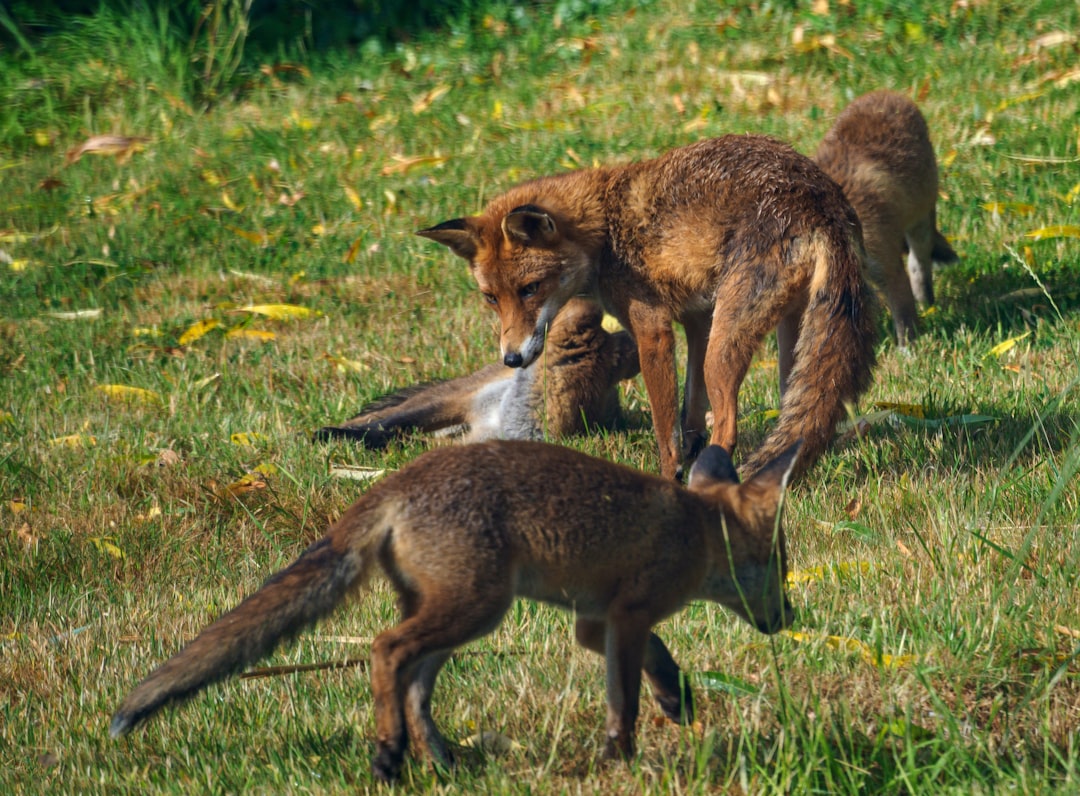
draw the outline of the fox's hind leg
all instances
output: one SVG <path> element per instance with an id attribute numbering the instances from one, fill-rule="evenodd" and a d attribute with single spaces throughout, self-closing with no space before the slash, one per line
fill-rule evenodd
<path id="1" fill-rule="evenodd" d="M 925 306 L 934 305 L 933 278 L 933 254 L 935 238 L 934 214 L 932 213 L 918 221 L 904 232 L 908 247 L 907 271 L 913 296 L 917 301 Z"/>
<path id="2" fill-rule="evenodd" d="M 443 737 L 436 727 L 431 712 L 431 698 L 436 678 L 440 670 L 452 654 L 448 651 L 431 654 L 413 668 L 406 695 L 406 718 L 409 736 L 420 751 L 426 751 L 432 760 L 437 766 L 448 769 L 453 766 L 454 761 Z"/>
<path id="3" fill-rule="evenodd" d="M 496 628 L 512 602 L 512 590 L 508 584 L 495 584 L 485 593 L 465 588 L 426 588 L 422 582 L 417 590 L 420 597 L 409 601 L 408 608 L 416 607 L 400 624 L 378 635 L 371 647 L 371 676 L 376 718 L 377 750 L 373 763 L 373 771 L 379 779 L 390 783 L 398 778 L 409 739 L 406 721 L 406 705 L 409 711 L 408 723 L 422 732 L 412 739 L 432 758 L 447 765 L 451 763 L 446 747 L 430 716 L 430 697 L 439 668 L 456 647 L 482 636 Z"/>
<path id="4" fill-rule="evenodd" d="M 708 401 L 704 378 L 704 363 L 709 334 L 710 316 L 688 315 L 683 322 L 687 344 L 687 362 L 682 413 L 682 466 L 685 471 L 704 447 L 708 438 L 705 421 Z"/>

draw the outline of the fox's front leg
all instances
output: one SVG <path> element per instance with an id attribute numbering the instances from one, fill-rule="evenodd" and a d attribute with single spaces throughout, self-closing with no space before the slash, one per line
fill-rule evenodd
<path id="1" fill-rule="evenodd" d="M 636 722 L 639 714 L 641 672 L 646 656 L 646 648 L 650 634 L 647 617 L 639 612 L 620 612 L 608 617 L 605 637 L 605 652 L 607 675 L 606 691 L 608 712 L 606 726 L 607 737 L 604 755 L 607 759 L 621 758 L 627 760 L 634 756 Z"/>
<path id="2" fill-rule="evenodd" d="M 689 724 L 694 720 L 694 706 L 692 690 L 689 683 L 663 642 L 654 632 L 649 632 L 642 669 L 651 684 L 654 698 L 666 716 L 676 723 Z M 606 624 L 602 621 L 578 617 L 575 626 L 575 639 L 583 647 L 601 655 L 606 655 Z"/>
<path id="3" fill-rule="evenodd" d="M 670 478 L 681 478 L 681 434 L 676 421 L 678 414 L 678 392 L 675 361 L 675 337 L 670 318 L 663 316 L 654 309 L 640 303 L 630 307 L 630 321 L 631 329 L 638 347 L 641 370 L 650 404 L 655 434 L 659 448 L 661 475 Z"/>

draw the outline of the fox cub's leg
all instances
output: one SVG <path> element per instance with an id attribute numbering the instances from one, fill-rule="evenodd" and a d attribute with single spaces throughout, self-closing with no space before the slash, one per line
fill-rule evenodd
<path id="1" fill-rule="evenodd" d="M 609 614 L 605 636 L 607 712 L 605 759 L 621 758 L 629 761 L 635 754 L 635 731 L 639 710 L 641 677 L 650 631 L 647 617 L 640 611 L 619 611 Z"/>
<path id="2" fill-rule="evenodd" d="M 423 704 L 429 702 L 436 675 L 444 660 L 456 647 L 482 636 L 497 627 L 512 600 L 512 589 L 506 583 L 503 589 L 493 589 L 487 594 L 472 592 L 465 601 L 450 588 L 420 595 L 418 611 L 396 626 L 378 635 L 371 647 L 371 679 L 376 718 L 377 751 L 372 765 L 376 776 L 387 783 L 398 778 L 409 739 L 406 727 L 406 702 L 411 698 L 409 723 L 422 728 L 422 736 L 411 739 L 434 759 L 449 764 L 449 755 Z M 433 737 L 438 739 L 434 746 L 422 747 Z"/>
<path id="3" fill-rule="evenodd" d="M 934 304 L 933 280 L 934 221 L 934 215 L 932 213 L 918 221 L 904 233 L 908 246 L 907 270 L 911 288 L 915 299 L 926 307 Z"/>
<path id="4" fill-rule="evenodd" d="M 431 712 L 431 698 L 436 677 L 452 653 L 447 651 L 430 655 L 414 667 L 406 693 L 406 717 L 408 732 L 418 751 L 426 751 L 435 765 L 447 769 L 453 767 L 454 761 L 443 737 L 436 727 Z"/>
<path id="5" fill-rule="evenodd" d="M 704 365 L 711 318 L 707 316 L 693 315 L 684 319 L 684 326 L 687 344 L 687 363 L 682 416 L 682 465 L 685 471 L 705 446 L 708 439 L 705 423 L 705 417 L 708 406 L 708 402 L 704 376 Z"/>
<path id="6" fill-rule="evenodd" d="M 683 674 L 662 640 L 654 633 L 650 632 L 642 668 L 651 683 L 654 697 L 664 714 L 675 723 L 691 724 L 694 717 L 694 706 L 692 690 L 689 681 Z M 605 654 L 605 623 L 598 620 L 578 618 L 575 625 L 575 638 L 581 646 L 601 655 Z"/>

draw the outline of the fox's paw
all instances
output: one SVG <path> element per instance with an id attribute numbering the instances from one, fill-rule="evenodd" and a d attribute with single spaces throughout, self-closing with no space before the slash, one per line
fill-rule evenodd
<path id="1" fill-rule="evenodd" d="M 402 752 L 393 750 L 386 746 L 380 745 L 379 749 L 372 762 L 372 770 L 377 779 L 388 784 L 393 784 L 399 779 L 403 758 Z"/>
<path id="2" fill-rule="evenodd" d="M 693 723 L 695 714 L 693 692 L 687 678 L 681 677 L 680 689 L 682 693 L 660 695 L 656 695 L 656 702 L 666 717 L 674 723 L 682 725 L 688 725 Z"/>

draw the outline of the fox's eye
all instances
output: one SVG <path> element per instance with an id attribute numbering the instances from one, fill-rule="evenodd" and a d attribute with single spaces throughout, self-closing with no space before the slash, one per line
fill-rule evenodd
<path id="1" fill-rule="evenodd" d="M 482 293 L 483 297 L 486 303 L 493 306 L 497 305 L 497 299 L 495 295 L 491 293 Z"/>
<path id="2" fill-rule="evenodd" d="M 532 282 L 520 289 L 519 294 L 521 298 L 526 299 L 535 295 L 539 287 L 539 282 Z"/>

